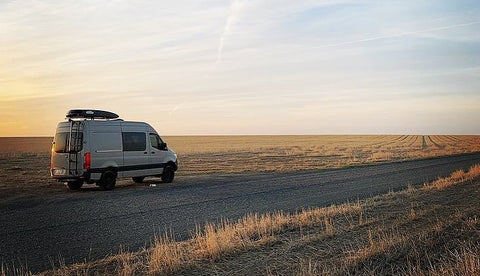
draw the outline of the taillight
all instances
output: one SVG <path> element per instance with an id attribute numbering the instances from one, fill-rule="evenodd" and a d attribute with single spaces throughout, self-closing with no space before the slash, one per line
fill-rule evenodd
<path id="1" fill-rule="evenodd" d="M 83 168 L 86 170 L 90 169 L 91 165 L 91 154 L 92 153 L 88 152 L 84 154 L 84 164 Z"/>
<path id="2" fill-rule="evenodd" d="M 52 143 L 51 151 L 50 160 L 51 158 L 50 162 L 51 160 L 50 164 L 50 168 L 53 169 L 53 165 L 54 167 L 53 162 L 55 145 L 56 144 Z"/>

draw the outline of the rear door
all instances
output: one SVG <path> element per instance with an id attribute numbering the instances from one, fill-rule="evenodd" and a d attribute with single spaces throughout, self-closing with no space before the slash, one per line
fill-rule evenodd
<path id="1" fill-rule="evenodd" d="M 69 160 L 68 145 L 69 141 L 68 140 L 69 134 L 68 130 L 63 128 L 59 124 L 59 126 L 55 135 L 52 147 L 51 166 L 52 172 L 52 176 L 60 177 L 69 175 Z"/>
<path id="2" fill-rule="evenodd" d="M 58 177 L 79 176 L 84 172 L 82 171 L 83 165 L 83 157 L 82 153 L 83 147 L 83 123 L 79 121 L 74 121 L 70 122 L 63 122 L 58 124 L 52 147 L 51 166 L 52 172 L 51 170 L 52 175 Z"/>

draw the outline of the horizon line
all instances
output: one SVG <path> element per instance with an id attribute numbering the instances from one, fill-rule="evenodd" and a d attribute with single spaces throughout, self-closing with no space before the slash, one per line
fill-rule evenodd
<path id="1" fill-rule="evenodd" d="M 475 134 L 471 133 L 469 134 L 447 133 L 440 134 L 436 133 L 335 133 L 329 133 L 327 134 L 185 134 L 163 135 L 160 136 L 164 137 L 196 137 L 200 136 L 207 137 L 218 137 L 225 136 L 223 137 L 232 136 L 405 136 L 403 135 L 412 136 L 428 136 L 432 135 L 445 136 L 449 135 L 462 136 L 480 136 L 480 134 Z M 27 135 L 23 136 L 0 136 L 0 138 L 52 138 L 55 136 L 45 135 L 41 135 L 35 136 Z"/>

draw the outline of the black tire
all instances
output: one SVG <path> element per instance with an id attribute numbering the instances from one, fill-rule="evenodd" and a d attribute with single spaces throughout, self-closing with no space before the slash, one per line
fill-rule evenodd
<path id="1" fill-rule="evenodd" d="M 173 182 L 175 174 L 175 171 L 173 166 L 171 165 L 166 165 L 166 168 L 165 166 L 162 176 L 161 174 L 161 178 L 162 182 L 166 183 L 170 183 Z"/>
<path id="2" fill-rule="evenodd" d="M 142 183 L 145 177 L 132 177 L 132 180 L 136 183 Z"/>
<path id="3" fill-rule="evenodd" d="M 67 186 L 68 186 L 70 190 L 78 190 L 82 187 L 83 183 L 83 181 L 82 180 L 78 180 L 76 181 L 69 181 L 67 182 Z"/>
<path id="4" fill-rule="evenodd" d="M 114 189 L 116 182 L 116 174 L 112 172 L 105 172 L 100 180 L 98 184 L 103 190 L 110 190 Z"/>

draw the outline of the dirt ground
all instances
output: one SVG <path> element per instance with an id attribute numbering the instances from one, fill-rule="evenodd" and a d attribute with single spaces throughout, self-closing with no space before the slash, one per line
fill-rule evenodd
<path id="1" fill-rule="evenodd" d="M 22 195 L 26 196 L 38 194 L 55 192 L 63 188 L 63 185 L 59 185 L 54 181 L 50 179 L 49 168 L 50 170 L 50 157 L 45 154 L 40 155 L 32 154 L 23 154 L 23 155 L 7 157 L 9 156 L 0 157 L 0 199 Z"/>

